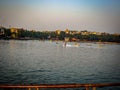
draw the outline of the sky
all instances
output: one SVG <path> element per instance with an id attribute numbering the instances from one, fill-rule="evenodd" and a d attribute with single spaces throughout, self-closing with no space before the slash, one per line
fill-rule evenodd
<path id="1" fill-rule="evenodd" d="M 94 31 L 99 32 L 118 33 L 120 33 L 120 0 L 0 0 L 0 26 L 9 27 L 23 28 L 26 29 L 39 31 L 48 30 L 57 30 L 57 29 L 61 30 L 65 30 L 65 29 L 82 31 L 83 30 Z"/>

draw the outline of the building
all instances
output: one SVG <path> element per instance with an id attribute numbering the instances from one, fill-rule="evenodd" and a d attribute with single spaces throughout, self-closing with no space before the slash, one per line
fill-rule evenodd
<path id="1" fill-rule="evenodd" d="M 69 34 L 70 32 L 67 28 L 65 31 L 66 34 Z"/>
<path id="2" fill-rule="evenodd" d="M 5 33 L 5 28 L 1 26 L 0 27 L 0 35 L 4 35 Z"/>
<path id="3" fill-rule="evenodd" d="M 12 28 L 10 29 L 11 33 L 11 37 L 13 38 L 17 38 L 18 36 L 18 30 L 20 29 L 16 28 Z"/>
<path id="4" fill-rule="evenodd" d="M 81 30 L 81 35 L 89 35 L 89 32 L 86 30 L 82 31 Z"/>
<path id="5" fill-rule="evenodd" d="M 70 33 L 71 35 L 80 34 L 80 31 L 70 31 Z"/>
<path id="6" fill-rule="evenodd" d="M 60 35 L 61 31 L 60 30 L 56 30 L 56 34 L 59 35 Z"/>
<path id="7" fill-rule="evenodd" d="M 98 33 L 94 31 L 91 33 L 95 35 Z"/>

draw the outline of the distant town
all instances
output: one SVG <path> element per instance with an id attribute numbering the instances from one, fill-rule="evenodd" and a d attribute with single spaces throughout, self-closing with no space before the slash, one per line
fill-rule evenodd
<path id="1" fill-rule="evenodd" d="M 8 40 L 12 39 L 21 40 L 64 40 L 66 37 L 69 38 L 69 41 L 73 41 L 77 42 L 84 41 L 102 42 L 113 42 L 120 43 L 120 34 L 116 33 L 112 34 L 104 32 L 97 32 L 93 31 L 81 30 L 82 31 L 74 30 L 68 30 L 70 29 L 63 30 L 45 31 L 28 30 L 21 28 L 7 28 L 0 26 L 0 39 Z"/>

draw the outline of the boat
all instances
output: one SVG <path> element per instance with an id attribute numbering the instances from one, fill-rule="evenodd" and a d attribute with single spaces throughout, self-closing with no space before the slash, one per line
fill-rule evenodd
<path id="1" fill-rule="evenodd" d="M 65 41 L 64 42 L 63 47 L 79 47 L 79 45 L 76 41 L 75 44 L 70 44 L 66 43 L 69 41 L 69 38 L 65 37 Z"/>
<path id="2" fill-rule="evenodd" d="M 76 43 L 72 45 L 73 44 L 67 44 L 66 41 L 63 45 L 63 47 L 79 47 L 79 45 L 80 44 Z"/>

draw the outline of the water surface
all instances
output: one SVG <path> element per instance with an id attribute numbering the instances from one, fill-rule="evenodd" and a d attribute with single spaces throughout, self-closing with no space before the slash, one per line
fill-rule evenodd
<path id="1" fill-rule="evenodd" d="M 13 40 L 7 41 L 1 40 L 0 43 L 0 84 L 49 84 L 70 83 L 82 83 L 80 84 L 87 83 L 116 83 L 120 82 L 120 45 L 114 44 L 105 44 L 85 43 L 79 43 L 80 47 L 63 47 L 63 42 L 57 42 L 59 43 L 47 41 L 30 40 L 28 41 L 21 41 Z M 68 44 L 74 44 L 72 42 Z"/>

